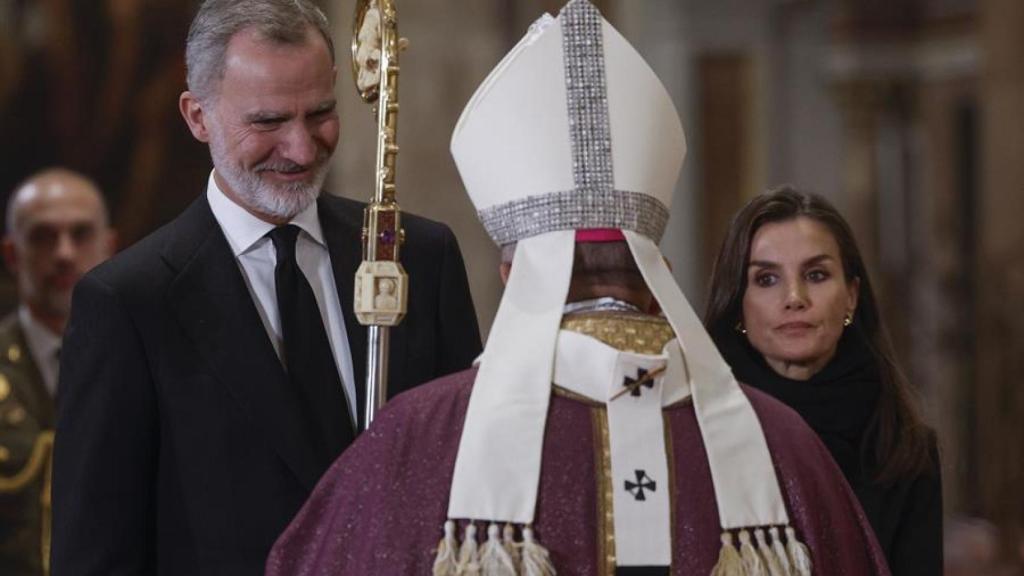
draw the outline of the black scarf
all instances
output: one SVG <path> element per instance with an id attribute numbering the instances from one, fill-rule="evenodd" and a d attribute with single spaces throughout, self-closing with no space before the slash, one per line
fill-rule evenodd
<path id="1" fill-rule="evenodd" d="M 795 410 L 821 438 L 851 485 L 861 485 L 866 479 L 863 447 L 869 436 L 866 430 L 877 407 L 881 386 L 877 363 L 857 330 L 848 327 L 841 338 L 835 356 L 825 367 L 806 381 L 793 380 L 782 376 L 769 367 L 762 355 L 750 345 L 745 335 L 730 329 L 715 335 L 715 341 L 739 381 L 761 390 L 774 397 Z"/>

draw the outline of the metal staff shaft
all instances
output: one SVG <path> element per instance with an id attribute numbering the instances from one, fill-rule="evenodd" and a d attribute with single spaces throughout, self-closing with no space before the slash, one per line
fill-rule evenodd
<path id="1" fill-rule="evenodd" d="M 371 325 L 368 329 L 367 385 L 367 398 L 364 415 L 367 426 L 375 419 L 377 411 L 387 400 L 388 365 L 390 337 L 390 327 Z"/>
<path id="2" fill-rule="evenodd" d="M 408 279 L 399 261 L 399 251 L 404 238 L 404 231 L 401 226 L 401 211 L 397 203 L 395 181 L 397 156 L 398 82 L 398 55 L 400 42 L 397 31 L 397 11 L 393 0 L 360 0 L 357 4 L 353 43 L 353 71 L 357 86 L 364 100 L 375 105 L 378 125 L 376 165 L 373 198 L 364 211 L 363 247 L 363 261 L 356 275 L 355 308 L 357 319 L 368 328 L 368 338 L 365 425 L 369 426 L 387 398 L 389 343 L 390 327 L 398 324 L 406 314 Z"/>

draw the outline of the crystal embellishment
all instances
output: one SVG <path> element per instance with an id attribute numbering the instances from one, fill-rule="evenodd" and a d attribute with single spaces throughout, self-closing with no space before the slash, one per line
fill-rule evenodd
<path id="1" fill-rule="evenodd" d="M 664 232 L 669 214 L 667 207 L 657 199 L 644 193 L 615 189 L 611 136 L 603 45 L 603 19 L 598 11 L 590 2 L 579 0 L 570 3 L 562 10 L 561 20 L 567 101 L 575 189 L 531 196 L 478 210 L 478 216 L 491 237 L 499 245 L 506 245 L 528 237 L 560 230 L 596 228 L 612 228 L 632 230 L 659 242 Z"/>

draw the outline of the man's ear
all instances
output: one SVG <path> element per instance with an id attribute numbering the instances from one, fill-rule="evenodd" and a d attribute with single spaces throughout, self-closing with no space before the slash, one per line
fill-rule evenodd
<path id="1" fill-rule="evenodd" d="M 189 91 L 184 91 L 179 98 L 179 109 L 193 136 L 198 140 L 205 143 L 209 142 L 209 131 L 206 123 L 207 120 L 203 106 L 197 97 Z"/>
<path id="2" fill-rule="evenodd" d="M 499 273 L 502 280 L 503 284 L 507 285 L 507 284 L 511 271 L 512 262 L 502 262 L 499 266 Z"/>
<path id="3" fill-rule="evenodd" d="M 19 270 L 17 252 L 13 240 L 9 237 L 4 237 L 0 243 L 0 251 L 1 249 L 4 262 L 8 270 L 13 276 L 17 277 Z"/>

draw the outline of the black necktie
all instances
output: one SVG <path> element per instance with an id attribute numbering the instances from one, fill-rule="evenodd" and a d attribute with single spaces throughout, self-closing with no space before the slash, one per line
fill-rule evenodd
<path id="1" fill-rule="evenodd" d="M 294 225 L 278 226 L 268 234 L 276 250 L 277 260 L 275 271 L 276 293 L 284 343 L 283 356 L 293 393 L 305 417 L 314 446 L 326 468 L 354 438 L 349 409 L 315 296 L 296 260 L 296 241 L 300 229 Z"/>

